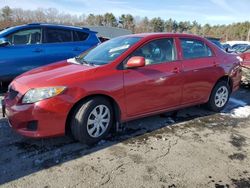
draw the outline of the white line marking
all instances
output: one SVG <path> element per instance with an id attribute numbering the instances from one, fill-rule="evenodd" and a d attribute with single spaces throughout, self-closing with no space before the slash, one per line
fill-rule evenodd
<path id="1" fill-rule="evenodd" d="M 236 99 L 234 98 L 230 98 L 229 101 L 235 104 L 242 106 L 246 106 L 247 104 L 247 103 L 241 100 Z"/>

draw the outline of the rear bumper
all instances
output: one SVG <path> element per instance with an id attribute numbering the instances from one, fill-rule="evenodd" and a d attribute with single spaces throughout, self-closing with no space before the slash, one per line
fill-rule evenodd
<path id="1" fill-rule="evenodd" d="M 232 92 L 233 92 L 237 91 L 240 87 L 241 84 L 242 72 L 240 68 L 238 71 L 234 73 L 235 74 L 231 76 L 232 82 Z"/>

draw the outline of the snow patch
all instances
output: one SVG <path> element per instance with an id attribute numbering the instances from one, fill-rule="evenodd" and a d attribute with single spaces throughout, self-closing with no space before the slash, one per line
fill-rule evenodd
<path id="1" fill-rule="evenodd" d="M 234 118 L 246 118 L 250 117 L 250 108 L 249 104 L 242 100 L 234 98 L 230 98 L 227 107 L 223 110 L 221 114 L 224 115 L 230 116 Z"/>
<path id="2" fill-rule="evenodd" d="M 250 106 L 243 106 L 245 107 L 240 107 L 233 109 L 230 113 L 231 116 L 235 118 L 246 118 L 250 117 Z"/>

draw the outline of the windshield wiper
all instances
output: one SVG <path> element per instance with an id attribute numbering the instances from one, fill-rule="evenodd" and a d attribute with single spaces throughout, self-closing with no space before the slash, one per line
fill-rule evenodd
<path id="1" fill-rule="evenodd" d="M 83 65 L 84 64 L 90 65 L 93 66 L 93 63 L 88 62 L 82 58 L 78 56 L 74 58 L 76 59 L 75 60 L 79 63 Z"/>

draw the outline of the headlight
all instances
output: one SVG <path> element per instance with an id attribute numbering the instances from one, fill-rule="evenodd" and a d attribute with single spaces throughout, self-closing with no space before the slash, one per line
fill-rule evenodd
<path id="1" fill-rule="evenodd" d="M 22 100 L 22 103 L 26 104 L 29 103 L 34 103 L 38 101 L 40 101 L 44 99 L 50 98 L 60 94 L 61 93 L 66 89 L 66 87 L 60 86 L 59 87 L 55 87 L 39 88 L 30 89 L 24 96 Z"/>

